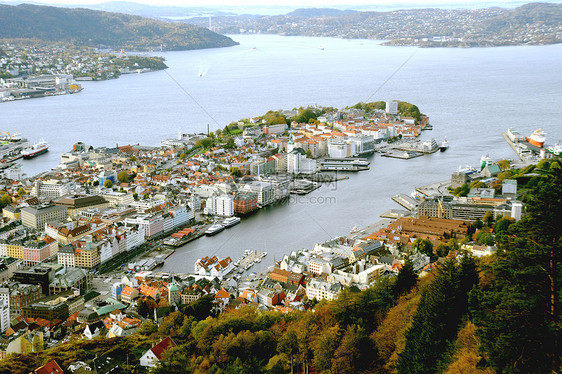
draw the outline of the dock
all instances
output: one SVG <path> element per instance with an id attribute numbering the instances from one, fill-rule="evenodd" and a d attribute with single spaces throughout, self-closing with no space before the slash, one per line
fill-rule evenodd
<path id="1" fill-rule="evenodd" d="M 399 218 L 407 217 L 411 217 L 412 216 L 412 212 L 410 210 L 392 209 L 385 212 L 380 215 L 381 218 L 386 218 L 395 220 Z"/>
<path id="2" fill-rule="evenodd" d="M 244 256 L 235 263 L 238 269 L 238 273 L 241 274 L 246 271 L 250 269 L 254 264 L 261 261 L 267 254 L 267 252 L 255 251 L 251 250 L 247 250 Z"/>
<path id="3" fill-rule="evenodd" d="M 407 195 L 400 193 L 398 194 L 393 196 L 392 199 L 393 200 L 397 203 L 410 211 L 412 211 L 416 209 L 419 204 L 419 202 L 413 198 Z"/>
<path id="4" fill-rule="evenodd" d="M 413 151 L 388 151 L 380 155 L 383 157 L 395 158 L 400 159 L 410 159 L 423 156 L 425 154 Z"/>
<path id="5" fill-rule="evenodd" d="M 365 237 L 370 235 L 389 225 L 394 220 L 390 219 L 384 219 L 379 221 L 378 221 L 364 228 L 360 229 L 355 232 L 349 234 L 347 237 L 351 239 L 357 239 Z"/>
<path id="6" fill-rule="evenodd" d="M 451 184 L 451 180 L 445 180 L 447 181 L 438 182 L 423 186 L 417 187 L 414 189 L 419 193 L 427 197 L 438 195 L 450 195 L 448 188 Z"/>
<path id="7" fill-rule="evenodd" d="M 502 136 L 505 140 L 515 152 L 521 161 L 525 161 L 525 159 L 523 157 L 519 147 L 508 137 L 507 133 L 503 132 L 502 131 Z"/>

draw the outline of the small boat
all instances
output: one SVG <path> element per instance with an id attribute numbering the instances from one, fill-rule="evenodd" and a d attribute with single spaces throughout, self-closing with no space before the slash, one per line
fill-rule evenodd
<path id="1" fill-rule="evenodd" d="M 355 233 L 359 231 L 357 226 L 355 226 L 350 230 L 350 234 L 351 234 Z"/>
<path id="2" fill-rule="evenodd" d="M 447 141 L 446 136 L 439 149 L 442 152 L 446 151 L 449 147 L 449 145 Z"/>
<path id="3" fill-rule="evenodd" d="M 211 236 L 216 234 L 224 230 L 225 228 L 223 225 L 219 224 L 215 224 L 211 226 L 205 231 L 205 233 L 207 236 Z"/>
<path id="4" fill-rule="evenodd" d="M 232 227 L 233 226 L 237 224 L 241 221 L 239 217 L 232 217 L 225 219 L 222 223 L 222 225 L 226 228 Z"/>
<path id="5" fill-rule="evenodd" d="M 21 153 L 24 159 L 29 159 L 44 153 L 48 151 L 49 145 L 50 144 L 46 143 L 42 138 L 40 142 L 35 144 L 31 147 L 24 149 Z"/>
<path id="6" fill-rule="evenodd" d="M 319 51 L 320 50 L 324 50 L 324 47 L 322 46 L 318 46 Z"/>

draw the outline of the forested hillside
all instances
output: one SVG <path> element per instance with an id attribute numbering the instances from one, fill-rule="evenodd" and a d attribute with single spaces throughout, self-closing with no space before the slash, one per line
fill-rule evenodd
<path id="1" fill-rule="evenodd" d="M 39 41 L 56 42 L 63 42 L 95 47 L 104 46 L 121 49 L 136 50 L 164 49 L 169 50 L 184 50 L 232 46 L 238 44 L 231 39 L 201 27 L 185 24 L 164 22 L 138 16 L 76 8 L 61 8 L 23 4 L 18 6 L 0 5 L 0 39 L 31 39 Z"/>

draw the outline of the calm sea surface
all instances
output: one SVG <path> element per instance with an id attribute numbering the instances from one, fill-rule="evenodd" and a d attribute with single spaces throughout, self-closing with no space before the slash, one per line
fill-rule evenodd
<path id="1" fill-rule="evenodd" d="M 33 142 L 43 138 L 51 144 L 49 153 L 32 160 L 21 160 L 25 173 L 32 175 L 56 167 L 60 156 L 79 140 L 96 146 L 134 144 L 157 145 L 165 138 L 176 137 L 178 132 L 205 132 L 208 123 L 213 131 L 241 118 L 260 115 L 271 109 L 285 109 L 316 104 L 325 106 L 344 107 L 363 101 L 398 99 L 416 104 L 429 118 L 435 130 L 424 133 L 423 138 L 435 137 L 439 143 L 446 136 L 450 144 L 449 151 L 407 161 L 373 157 L 370 171 L 350 175 L 350 180 L 331 186 L 325 186 L 299 201 L 264 209 L 214 237 L 204 237 L 181 248 L 165 263 L 166 271 L 192 271 L 195 259 L 205 255 L 231 256 L 235 260 L 246 249 L 266 250 L 270 254 L 256 269 L 263 268 L 290 251 L 311 247 L 316 242 L 347 233 L 354 226 L 362 227 L 377 221 L 381 212 L 398 207 L 390 198 L 393 193 L 409 193 L 417 186 L 447 179 L 459 165 L 477 165 L 481 156 L 488 153 L 493 159 L 514 158 L 514 153 L 500 135 L 511 126 L 526 134 L 541 126 L 548 134 L 547 143 L 553 144 L 562 138 L 562 45 L 463 49 L 426 49 L 379 46 L 377 41 L 294 37 L 236 35 L 239 46 L 221 49 L 164 53 L 169 70 L 139 75 L 128 75 L 112 81 L 83 83 L 84 91 L 79 94 L 6 103 L 0 104 L 1 131 L 19 132 Z"/>

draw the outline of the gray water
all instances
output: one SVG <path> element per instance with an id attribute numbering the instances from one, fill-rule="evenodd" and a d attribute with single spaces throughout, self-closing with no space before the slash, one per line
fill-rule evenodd
<path id="1" fill-rule="evenodd" d="M 370 171 L 351 175 L 350 180 L 319 189 L 302 200 L 264 209 L 211 239 L 204 237 L 181 248 L 166 263 L 164 269 L 170 271 L 192 271 L 194 260 L 205 255 L 231 256 L 235 260 L 246 249 L 266 250 L 269 254 L 257 269 L 263 268 L 290 251 L 310 247 L 316 242 L 347 233 L 354 226 L 362 227 L 377 221 L 380 214 L 389 209 L 398 207 L 390 198 L 393 193 L 409 193 L 417 186 L 447 179 L 459 165 L 477 165 L 481 156 L 488 153 L 493 159 L 514 158 L 515 154 L 503 140 L 501 132 L 512 126 L 527 135 L 540 126 L 547 132 L 547 143 L 553 144 L 562 138 L 562 72 L 562 45 L 456 49 L 421 49 L 410 47 L 382 47 L 377 41 L 319 38 L 235 35 L 240 46 L 222 49 L 164 53 L 169 70 L 139 75 L 128 75 L 112 81 L 83 83 L 84 91 L 79 94 L 0 104 L 3 131 L 18 131 L 33 141 L 43 138 L 51 144 L 50 153 L 22 162 L 26 174 L 33 175 L 57 166 L 61 153 L 68 151 L 76 141 L 83 141 L 96 146 L 134 144 L 158 145 L 161 140 L 177 136 L 177 132 L 205 132 L 208 123 L 213 131 L 239 119 L 260 115 L 272 109 L 285 109 L 316 104 L 325 106 L 344 107 L 363 101 L 398 99 L 416 104 L 429 118 L 435 130 L 424 133 L 423 138 L 435 137 L 439 143 L 446 136 L 451 146 L 447 152 L 410 160 L 401 160 L 373 157 Z"/>

